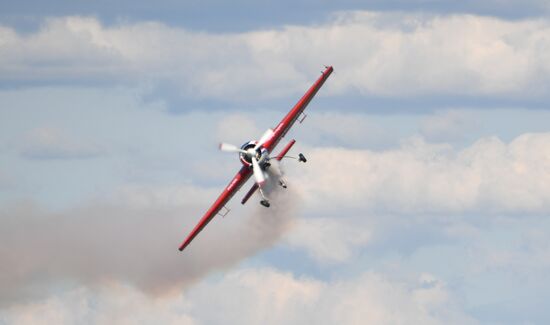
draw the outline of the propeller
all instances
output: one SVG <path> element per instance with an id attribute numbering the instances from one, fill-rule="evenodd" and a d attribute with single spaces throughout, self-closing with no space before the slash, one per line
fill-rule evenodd
<path id="1" fill-rule="evenodd" d="M 258 161 L 255 156 L 250 160 L 252 160 L 253 172 L 255 179 L 257 184 L 261 187 L 262 185 L 265 181 L 265 177 L 263 171 L 262 171 Z"/>
<path id="2" fill-rule="evenodd" d="M 228 152 L 233 152 L 238 153 L 238 152 L 242 153 L 247 154 L 247 151 L 243 150 L 236 146 L 231 144 L 225 143 L 220 143 L 219 148 L 221 151 Z"/>
<path id="3" fill-rule="evenodd" d="M 261 187 L 266 180 L 266 176 L 260 166 L 259 161 L 257 157 L 257 150 L 268 141 L 271 139 L 274 133 L 273 129 L 268 129 L 262 136 L 253 148 L 249 148 L 248 150 L 244 150 L 234 145 L 226 143 L 220 143 L 219 148 L 221 151 L 228 152 L 241 153 L 247 156 L 250 160 L 252 164 L 253 172 L 254 177 L 257 184 Z"/>

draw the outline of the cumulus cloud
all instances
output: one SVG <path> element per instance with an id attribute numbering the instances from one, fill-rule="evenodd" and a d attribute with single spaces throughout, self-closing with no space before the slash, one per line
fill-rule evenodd
<path id="1" fill-rule="evenodd" d="M 289 232 L 286 237 L 286 244 L 292 248 L 304 249 L 312 258 L 322 263 L 336 263 L 346 261 L 353 256 L 353 252 L 356 248 L 367 244 L 371 236 L 369 229 L 361 225 L 357 225 L 356 221 L 351 218 L 340 218 L 336 219 L 324 218 L 312 218 L 298 220 L 292 232 Z"/>
<path id="2" fill-rule="evenodd" d="M 326 211 L 337 211 L 343 208 L 358 209 L 364 213 L 399 214 L 423 216 L 430 215 L 461 215 L 475 212 L 484 215 L 504 214 L 509 215 L 538 215 L 550 212 L 550 174 L 547 167 L 550 163 L 550 134 L 546 133 L 522 134 L 507 144 L 496 137 L 482 138 L 465 149 L 457 150 L 446 144 L 430 144 L 417 137 L 406 142 L 398 149 L 381 151 L 353 150 L 338 148 L 318 148 L 309 152 L 308 168 L 303 169 L 296 179 L 308 206 Z"/>
<path id="3" fill-rule="evenodd" d="M 280 204 L 267 210 L 259 206 L 244 216 L 232 215 L 223 219 L 217 217 L 184 252 L 180 253 L 176 248 L 196 223 L 212 199 L 215 192 L 189 186 L 161 189 L 143 187 L 126 189 L 109 200 L 89 203 L 67 211 L 57 212 L 46 211 L 28 201 L 1 206 L 0 249 L 0 303 L 4 305 L 48 295 L 51 290 L 72 283 L 79 283 L 91 287 L 99 287 L 113 283 L 133 286 L 145 292 L 157 295 L 179 291 L 211 271 L 227 267 L 274 243 L 290 226 L 295 207 L 293 196 L 283 192 L 278 199 Z"/>
<path id="4" fill-rule="evenodd" d="M 476 324 L 475 320 L 465 314 L 457 300 L 449 290 L 444 282 L 430 274 L 420 274 L 407 280 L 395 280 L 381 274 L 369 272 L 344 280 L 323 281 L 305 277 L 297 277 L 292 274 L 268 268 L 258 269 L 243 269 L 230 272 L 219 280 L 201 284 L 182 296 L 159 300 L 153 300 L 130 288 L 122 287 L 112 287 L 96 293 L 83 289 L 77 289 L 49 299 L 41 303 L 13 307 L 3 316 L 6 321 L 21 324 L 33 324 L 37 319 L 54 321 L 58 324 L 83 323 L 108 324 L 115 321 L 119 324 L 165 322 L 170 324 L 178 322 L 185 324 L 302 324 L 306 323 L 325 324 L 363 324 L 367 323 L 390 324 Z"/>
<path id="5" fill-rule="evenodd" d="M 438 15 L 355 11 L 341 13 L 325 23 L 313 26 L 288 26 L 278 29 L 223 34 L 196 32 L 152 22 L 104 26 L 94 18 L 80 17 L 51 18 L 34 34 L 22 35 L 8 27 L 0 27 L 0 74 L 4 82 L 23 82 L 60 81 L 142 83 L 148 85 L 169 85 L 188 97 L 233 99 L 277 97 L 301 92 L 309 83 L 323 64 L 333 64 L 337 71 L 326 92 L 345 94 L 356 93 L 386 96 L 436 95 L 497 96 L 518 98 L 545 97 L 550 80 L 550 43 L 547 38 L 550 26 L 546 20 L 532 19 L 518 21 L 472 15 Z"/>
<path id="6" fill-rule="evenodd" d="M 481 236 L 483 224 L 497 220 L 502 215 L 518 218 L 547 214 L 549 210 L 550 176 L 546 167 L 550 162 L 550 135 L 546 133 L 533 133 L 520 136 L 507 143 L 495 137 L 482 138 L 464 149 L 455 149 L 447 144 L 431 144 L 418 137 L 403 142 L 400 148 L 378 151 L 336 148 L 310 148 L 306 150 L 309 160 L 305 166 L 285 165 L 288 170 L 289 186 L 299 192 L 306 208 L 302 217 L 297 221 L 293 230 L 285 235 L 283 245 L 291 250 L 302 251 L 320 265 L 347 263 L 360 252 L 366 250 L 373 252 L 390 250 L 408 255 L 421 247 L 468 238 L 472 240 Z M 473 221 L 467 216 L 476 216 Z"/>
<path id="7" fill-rule="evenodd" d="M 168 299 L 155 300 L 131 287 L 120 285 L 112 285 L 98 290 L 92 290 L 86 287 L 80 287 L 70 290 L 58 295 L 53 295 L 41 301 L 13 306 L 0 312 L 0 322 L 4 324 L 19 324 L 23 325 L 42 324 L 156 324 L 196 324 L 187 313 L 186 300 L 179 297 Z"/>

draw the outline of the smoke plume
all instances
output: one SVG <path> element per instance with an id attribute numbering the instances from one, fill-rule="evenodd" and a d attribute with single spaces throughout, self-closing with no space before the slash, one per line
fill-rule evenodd
<path id="1" fill-rule="evenodd" d="M 269 209 L 259 207 L 253 197 L 243 211 L 253 211 L 240 215 L 233 213 L 223 219 L 217 216 L 190 245 L 185 251 L 179 252 L 176 247 L 196 223 L 207 206 L 193 203 L 183 206 L 173 207 L 152 206 L 136 208 L 122 203 L 103 202 L 90 204 L 59 213 L 45 211 L 31 202 L 22 202 L 0 207 L 0 306 L 44 296 L 51 291 L 76 283 L 91 287 L 105 285 L 115 282 L 134 286 L 143 291 L 155 295 L 179 292 L 211 271 L 224 269 L 272 245 L 292 224 L 292 219 L 296 212 L 295 196 L 290 189 L 286 191 L 268 190 L 272 205 Z M 234 198 L 233 206 L 238 205 L 238 198 Z"/>

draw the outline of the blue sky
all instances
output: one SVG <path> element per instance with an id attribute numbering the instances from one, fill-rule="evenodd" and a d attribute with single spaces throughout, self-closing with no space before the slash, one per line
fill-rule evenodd
<path id="1" fill-rule="evenodd" d="M 534 1 L 440 1 L 238 2 L 229 5 L 222 1 L 133 3 L 25 1 L 4 4 L 0 14 L 0 292 L 0 324 L 78 323 L 279 324 L 328 323 L 361 324 L 548 324 L 550 314 L 545 307 L 550 291 L 550 242 L 548 238 L 550 203 L 550 108 L 549 3 Z M 336 69 L 307 110 L 308 118 L 290 134 L 298 141 L 293 151 L 307 155 L 308 164 L 283 163 L 289 190 L 273 193 L 272 208 L 265 210 L 254 196 L 245 207 L 238 203 L 245 192 L 236 194 L 228 217 L 215 219 L 182 255 L 176 247 L 241 166 L 237 158 L 217 151 L 218 141 L 242 144 L 276 125 L 328 63 Z"/>

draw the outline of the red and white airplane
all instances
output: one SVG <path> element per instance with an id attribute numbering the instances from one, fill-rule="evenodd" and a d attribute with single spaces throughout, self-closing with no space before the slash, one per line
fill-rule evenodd
<path id="1" fill-rule="evenodd" d="M 233 145 L 224 143 L 220 144 L 220 150 L 225 151 L 238 153 L 243 166 L 213 204 L 204 215 L 199 222 L 179 247 L 180 252 L 186 248 L 190 243 L 225 205 L 250 177 L 253 174 L 256 182 L 241 201 L 243 205 L 258 188 L 263 199 L 260 203 L 265 207 L 269 207 L 270 203 L 264 195 L 262 188 L 266 179 L 264 172 L 270 165 L 269 161 L 272 159 L 279 161 L 284 158 L 287 153 L 294 144 L 296 140 L 292 139 L 274 158 L 269 156 L 270 153 L 285 135 L 297 119 L 302 115 L 304 110 L 320 88 L 333 71 L 333 66 L 328 66 L 317 80 L 282 120 L 275 129 L 268 129 L 264 135 L 257 141 L 249 141 L 239 148 Z M 299 160 L 305 163 L 306 159 L 302 154 L 299 154 Z M 286 189 L 286 184 L 281 179 L 278 183 Z M 303 122 L 304 115 L 300 122 Z"/>

